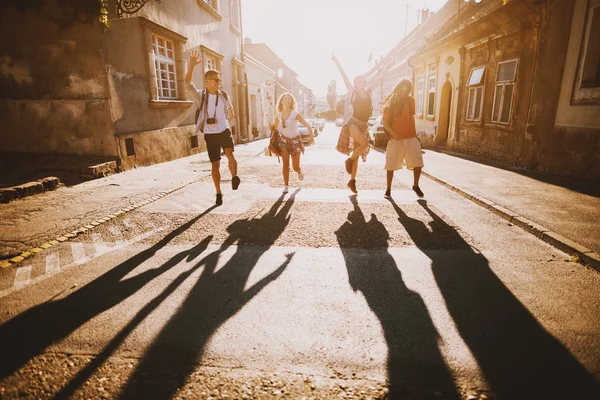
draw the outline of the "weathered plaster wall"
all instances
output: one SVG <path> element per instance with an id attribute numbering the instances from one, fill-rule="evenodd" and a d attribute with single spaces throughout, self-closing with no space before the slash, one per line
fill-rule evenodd
<path id="1" fill-rule="evenodd" d="M 260 132 L 260 137 L 269 137 L 268 126 L 268 122 L 274 120 L 275 98 L 274 83 L 276 79 L 276 72 L 255 61 L 251 57 L 246 57 L 246 69 L 248 76 L 248 90 L 249 96 L 256 96 L 256 121 L 251 111 L 251 125 L 258 128 Z M 269 81 L 270 85 L 265 84 Z"/>
<path id="2" fill-rule="evenodd" d="M 569 86 L 572 90 L 573 63 L 577 63 L 581 34 L 584 25 L 580 21 L 581 4 L 587 1 L 551 0 L 543 15 L 537 72 L 535 80 L 524 151 L 525 157 L 530 160 L 529 165 L 537 169 L 580 179 L 600 181 L 600 127 L 597 123 L 600 111 L 599 107 L 589 106 L 570 107 L 565 104 L 565 97 L 570 97 Z M 571 32 L 571 36 L 565 34 L 565 27 L 570 27 L 566 32 Z"/>
<path id="3" fill-rule="evenodd" d="M 199 147 L 195 148 L 191 148 L 190 137 L 193 133 L 193 126 L 178 127 L 154 130 L 136 134 L 124 134 L 118 136 L 118 142 L 122 156 L 121 160 L 122 168 L 127 169 L 164 162 L 206 151 L 206 146 L 204 140 L 199 140 Z M 135 155 L 131 156 L 127 156 L 125 139 L 132 138 L 134 143 Z"/>
<path id="4" fill-rule="evenodd" d="M 584 0 L 575 0 L 575 3 L 564 72 L 562 78 L 562 82 L 558 107 L 556 118 L 556 125 L 565 127 L 586 128 L 600 129 L 600 105 L 571 105 L 572 92 L 577 70 L 583 34 L 586 21 L 586 15 L 588 2 Z"/>
<path id="5" fill-rule="evenodd" d="M 536 56 L 540 7 L 526 2 L 514 2 L 504 7 L 492 17 L 478 24 L 477 29 L 471 29 L 468 36 L 463 39 L 468 48 L 465 50 L 462 80 L 466 85 L 472 67 L 486 65 L 483 103 L 481 121 L 466 121 L 466 113 L 468 90 L 460 91 L 458 116 L 460 129 L 452 139 L 452 147 L 457 150 L 504 162 L 522 165 L 528 163 L 523 154 L 524 132 L 528 114 L 532 82 L 535 71 L 535 60 Z M 510 122 L 506 124 L 493 123 L 492 118 L 496 75 L 499 62 L 516 58 L 518 62 Z"/>
<path id="6" fill-rule="evenodd" d="M 423 115 L 415 117 L 415 123 L 418 134 L 424 144 L 433 144 L 435 134 L 439 131 L 440 113 L 442 109 L 442 88 L 447 81 L 452 85 L 452 94 L 450 107 L 449 124 L 447 142 L 451 142 L 455 135 L 455 127 L 456 123 L 458 94 L 457 89 L 460 76 L 460 57 L 458 49 L 460 45 L 455 41 L 451 41 L 416 58 L 412 62 L 414 68 L 424 68 L 427 72 L 427 66 L 432 63 L 437 64 L 436 92 L 434 117 L 430 118 L 425 115 L 427 104 L 428 74 L 422 75 L 425 79 L 423 106 Z M 417 82 L 420 77 L 415 75 L 413 82 L 413 96 L 417 99 L 416 89 Z M 445 144 L 436 141 L 436 144 Z"/>
<path id="7" fill-rule="evenodd" d="M 7 4 L 0 6 L 0 105 L 0 118 L 2 126 L 0 133 L 0 146 L 3 150 L 39 153 L 56 153 L 117 156 L 117 149 L 110 120 L 109 93 L 102 49 L 102 27 L 96 22 L 87 23 L 75 22 L 67 27 L 62 27 L 48 18 L 62 16 L 65 11 L 49 0 L 38 10 L 18 11 Z"/>
<path id="8" fill-rule="evenodd" d="M 111 113 L 123 156 L 123 166 L 127 168 L 133 165 L 148 165 L 192 154 L 190 138 L 193 128 L 196 105 L 191 103 L 183 84 L 190 50 L 200 51 L 200 45 L 223 56 L 220 65 L 222 88 L 230 94 L 237 115 L 240 115 L 240 103 L 235 88 L 232 60 L 240 57 L 240 35 L 230 25 L 229 0 L 221 0 L 219 7 L 220 18 L 195 1 L 177 1 L 149 2 L 139 11 L 122 19 L 112 19 L 110 28 L 104 36 L 108 67 L 111 96 Z M 161 101 L 157 96 L 153 56 L 152 37 L 153 33 L 173 41 L 175 48 L 176 71 L 178 84 L 178 99 L 174 101 Z M 136 155 L 133 160 L 125 155 L 123 138 L 132 136 L 136 144 Z M 199 65 L 194 70 L 193 81 L 199 89 L 204 87 L 204 65 Z"/>

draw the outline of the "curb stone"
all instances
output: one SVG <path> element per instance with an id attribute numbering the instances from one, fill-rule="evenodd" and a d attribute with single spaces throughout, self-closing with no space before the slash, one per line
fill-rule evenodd
<path id="1" fill-rule="evenodd" d="M 196 178 L 191 181 L 177 187 L 171 189 L 163 190 L 133 205 L 121 209 L 102 218 L 97 219 L 70 232 L 66 232 L 43 244 L 32 248 L 21 253 L 17 256 L 8 259 L 0 260 L 0 269 L 8 268 L 23 261 L 27 258 L 38 254 L 53 246 L 70 240 L 76 237 L 80 234 L 87 232 L 104 223 L 121 216 L 131 211 L 149 204 L 183 188 L 211 176 L 210 172 L 204 174 Z M 238 164 L 262 154 L 262 150 L 254 155 L 238 160 Z M 59 178 L 49 177 L 50 185 L 55 184 L 60 186 Z M 0 194 L 4 194 L 6 190 L 14 191 L 18 198 L 18 193 L 14 188 L 0 189 Z M 35 182 L 40 184 L 43 190 L 45 182 Z"/>
<path id="2" fill-rule="evenodd" d="M 500 216 L 515 225 L 521 228 L 547 243 L 558 249 L 571 255 L 576 256 L 585 264 L 600 272 L 600 254 L 543 226 L 478 195 L 465 189 L 453 185 L 429 173 L 422 171 L 422 174 L 435 182 L 447 187 L 451 190 L 459 194 L 486 209 Z"/>

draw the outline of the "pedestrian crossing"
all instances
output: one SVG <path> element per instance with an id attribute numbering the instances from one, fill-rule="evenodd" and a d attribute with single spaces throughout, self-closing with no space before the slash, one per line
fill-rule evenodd
<path id="1" fill-rule="evenodd" d="M 8 295 L 13 292 L 72 267 L 85 264 L 93 259 L 143 240 L 165 229 L 170 221 L 166 216 L 154 215 L 160 220 L 158 224 L 149 218 L 134 221 L 128 217 L 113 220 L 105 229 L 100 229 L 86 235 L 82 235 L 75 241 L 62 243 L 54 246 L 34 257 L 30 258 L 25 262 L 15 268 L 3 270 L 0 276 L 0 298 Z M 140 232 L 140 233 L 128 239 L 125 233 L 129 231 Z"/>

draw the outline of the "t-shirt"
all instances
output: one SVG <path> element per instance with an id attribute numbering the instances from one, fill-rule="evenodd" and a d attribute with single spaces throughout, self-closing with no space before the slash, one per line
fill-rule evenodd
<path id="1" fill-rule="evenodd" d="M 364 97 L 359 95 L 355 92 L 352 103 L 353 109 L 353 116 L 357 119 L 361 121 L 367 122 L 372 114 L 372 102 L 369 96 Z"/>
<path id="2" fill-rule="evenodd" d="M 279 115 L 281 122 L 279 125 L 279 129 L 283 136 L 291 138 L 298 136 L 298 122 L 296 118 L 298 114 L 296 110 L 292 110 L 289 115 L 285 122 L 286 128 L 283 127 L 283 117 L 281 112 Z"/>
<path id="3" fill-rule="evenodd" d="M 400 135 L 401 139 L 408 139 L 416 137 L 416 130 L 414 122 L 415 105 L 415 101 L 413 97 L 409 95 L 410 105 L 410 111 L 409 108 L 409 104 L 405 104 L 401 113 L 395 113 L 391 124 L 394 131 Z M 384 109 L 382 120 L 385 122 L 389 122 L 390 115 L 388 108 Z"/>
<path id="4" fill-rule="evenodd" d="M 204 124 L 204 134 L 212 134 L 219 133 L 231 128 L 228 119 L 227 121 L 228 110 L 233 108 L 230 95 L 227 100 L 221 93 L 218 94 L 219 98 L 219 102 L 215 114 L 215 106 L 217 95 L 213 95 L 206 93 L 203 107 L 201 104 L 203 90 L 198 90 L 192 82 L 186 82 L 185 86 L 196 104 L 201 110 L 196 125 L 196 133 L 200 132 L 205 115 L 212 119 L 214 114 L 217 121 L 217 124 Z M 204 111 L 207 106 L 207 112 Z"/>

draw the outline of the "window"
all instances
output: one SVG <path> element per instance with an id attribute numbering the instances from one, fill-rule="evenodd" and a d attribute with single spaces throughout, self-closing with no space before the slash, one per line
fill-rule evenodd
<path id="1" fill-rule="evenodd" d="M 466 119 L 470 121 L 481 121 L 481 110 L 483 101 L 484 77 L 485 67 L 478 67 L 476 68 L 472 68 L 470 74 L 468 84 L 468 91 L 467 114 Z"/>
<path id="2" fill-rule="evenodd" d="M 430 76 L 428 80 L 428 84 L 427 105 L 427 116 L 429 117 L 433 117 L 435 113 L 436 88 L 436 76 Z"/>
<path id="3" fill-rule="evenodd" d="M 595 101 L 600 100 L 600 0 L 591 0 L 589 5 L 581 50 L 577 80 L 574 95 L 574 100 L 578 101 Z"/>
<path id="4" fill-rule="evenodd" d="M 230 22 L 235 28 L 240 29 L 240 0 L 230 0 Z"/>
<path id="5" fill-rule="evenodd" d="M 218 70 L 217 68 L 217 64 L 216 60 L 212 57 L 206 57 L 206 70 Z"/>
<path id="6" fill-rule="evenodd" d="M 422 115 L 423 113 L 424 88 L 424 79 L 419 79 L 417 85 L 417 89 L 416 110 L 416 115 Z"/>
<path id="7" fill-rule="evenodd" d="M 517 60 L 511 60 L 499 63 L 497 72 L 492 115 L 492 122 L 504 124 L 508 124 L 510 120 L 511 115 L 514 90 L 517 68 Z"/>
<path id="8" fill-rule="evenodd" d="M 126 154 L 127 156 L 131 156 L 135 155 L 134 141 L 133 138 L 126 138 L 125 140 L 126 150 Z"/>
<path id="9" fill-rule="evenodd" d="M 177 99 L 178 95 L 176 74 L 175 65 L 174 46 L 173 42 L 157 35 L 153 34 L 154 60 L 158 92 L 158 99 Z"/>

